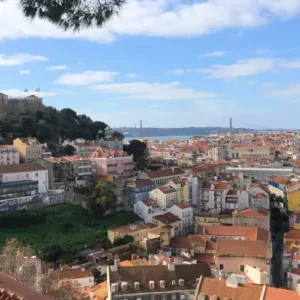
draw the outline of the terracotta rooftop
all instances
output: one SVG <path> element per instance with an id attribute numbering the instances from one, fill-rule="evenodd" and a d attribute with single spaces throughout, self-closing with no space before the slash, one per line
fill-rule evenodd
<path id="1" fill-rule="evenodd" d="M 158 189 L 164 193 L 164 194 L 175 193 L 176 193 L 176 189 L 171 186 L 163 186 L 165 187 L 161 187 Z"/>
<path id="2" fill-rule="evenodd" d="M 229 190 L 226 195 L 226 197 L 230 196 L 230 197 L 234 196 L 232 197 L 238 197 L 238 190 Z"/>
<path id="3" fill-rule="evenodd" d="M 118 267 L 118 271 L 112 271 L 110 268 L 110 282 L 119 284 L 118 292 L 113 293 L 113 295 L 122 294 L 124 293 L 121 288 L 121 282 L 128 282 L 127 294 L 136 294 L 137 290 L 134 285 L 135 281 L 140 283 L 139 293 L 155 292 L 160 291 L 158 292 L 173 290 L 186 290 L 195 289 L 197 280 L 201 275 L 209 277 L 211 275 L 211 271 L 209 265 L 205 263 L 201 264 L 181 265 L 172 265 L 175 271 L 169 270 L 168 265 L 163 265 L 131 267 Z M 150 289 L 149 281 L 154 281 L 154 288 Z M 165 281 L 165 289 L 160 286 L 160 281 Z M 183 279 L 183 286 L 179 286 L 179 279 Z"/>
<path id="4" fill-rule="evenodd" d="M 17 149 L 14 145 L 0 145 L 0 148 L 12 148 Z"/>
<path id="5" fill-rule="evenodd" d="M 108 231 L 115 232 L 126 234 L 126 233 L 130 234 L 130 233 L 151 228 L 153 226 L 150 226 L 146 224 L 138 222 L 130 224 L 117 228 L 112 228 Z M 153 225 L 155 228 L 155 225 L 154 224 L 150 224 Z"/>
<path id="6" fill-rule="evenodd" d="M 146 206 L 151 207 L 159 207 L 158 203 L 154 200 L 152 199 L 145 199 L 147 200 L 142 200 L 140 201 L 146 205 Z"/>
<path id="7" fill-rule="evenodd" d="M 131 181 L 127 182 L 126 185 L 132 187 L 139 187 L 149 185 L 155 185 L 155 184 L 152 180 L 148 179 L 137 179 L 139 180 Z"/>
<path id="8" fill-rule="evenodd" d="M 185 173 L 182 169 L 178 168 L 175 168 L 171 169 L 159 170 L 146 172 L 146 173 L 149 177 L 153 179 L 156 178 L 164 177 L 177 176 L 184 175 Z"/>
<path id="9" fill-rule="evenodd" d="M 268 178 L 280 184 L 286 185 L 287 184 L 287 180 L 285 178 L 277 176 L 271 176 Z"/>
<path id="10" fill-rule="evenodd" d="M 268 200 L 268 198 L 265 194 L 259 193 L 253 196 L 253 198 L 255 198 L 257 200 Z"/>
<path id="11" fill-rule="evenodd" d="M 198 227 L 198 233 L 201 237 L 201 235 L 220 236 L 241 236 L 245 237 L 246 240 L 262 240 L 267 241 L 269 236 L 269 235 L 268 231 L 266 231 L 257 227 L 253 226 L 219 226 L 209 225 L 207 226 L 203 225 Z"/>
<path id="12" fill-rule="evenodd" d="M 240 211 L 236 213 L 236 216 L 243 217 L 268 217 L 269 215 L 270 214 L 266 211 L 261 209 L 255 208 L 247 208 L 247 209 Z"/>
<path id="13" fill-rule="evenodd" d="M 175 205 L 181 209 L 184 209 L 191 208 L 191 205 L 187 203 L 180 203 Z"/>
<path id="14" fill-rule="evenodd" d="M 166 225 L 169 224 L 171 224 L 175 222 L 181 221 L 181 219 L 177 216 L 169 212 L 167 212 L 167 213 L 155 216 L 152 218 L 154 219 L 161 222 Z"/>
<path id="15" fill-rule="evenodd" d="M 42 171 L 47 170 L 47 169 L 39 164 L 35 163 L 25 163 L 23 164 L 19 164 L 5 165 L 1 165 L 0 168 L 0 174 L 11 173 L 27 172 Z"/>
<path id="16" fill-rule="evenodd" d="M 171 239 L 169 246 L 174 249 L 194 249 L 194 247 L 190 240 L 189 241 L 188 237 L 176 237 Z"/>
<path id="17" fill-rule="evenodd" d="M 215 255 L 218 256 L 244 257 L 268 258 L 268 246 L 266 242 L 264 241 L 258 241 L 240 240 L 236 240 L 218 239 L 217 242 L 216 252 Z"/>
<path id="18" fill-rule="evenodd" d="M 292 228 L 289 232 L 285 233 L 285 239 L 296 240 L 300 240 L 300 230 L 293 229 Z"/>
<path id="19" fill-rule="evenodd" d="M 196 292 L 197 300 L 199 295 L 206 296 L 205 299 L 212 299 L 211 296 L 216 296 L 216 299 L 221 300 L 261 300 L 261 295 L 263 290 L 263 286 L 255 285 L 244 286 L 232 287 L 228 287 L 225 280 L 221 280 L 213 278 L 200 277 L 200 282 Z"/>
<path id="20" fill-rule="evenodd" d="M 60 280 L 67 279 L 87 278 L 91 277 L 94 278 L 94 277 L 93 273 L 89 270 L 83 270 L 80 268 L 72 268 L 70 269 L 66 269 L 62 271 L 59 272 L 59 278 Z"/>
<path id="21" fill-rule="evenodd" d="M 36 300 L 34 299 L 43 300 L 49 300 L 49 298 L 31 289 L 26 285 L 19 282 L 13 278 L 0 273 L 0 299 L 7 300 Z"/>
<path id="22" fill-rule="evenodd" d="M 300 300 L 300 294 L 295 291 L 283 289 L 275 288 L 271 287 L 267 287 L 266 290 L 263 300 Z"/>

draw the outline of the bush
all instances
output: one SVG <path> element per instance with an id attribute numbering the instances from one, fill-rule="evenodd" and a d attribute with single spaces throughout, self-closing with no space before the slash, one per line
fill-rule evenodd
<path id="1" fill-rule="evenodd" d="M 45 215 L 44 213 L 40 213 L 23 211 L 24 212 L 18 213 L 4 213 L 0 214 L 0 228 L 5 229 L 7 229 L 19 227 L 27 227 L 32 225 L 36 225 L 45 223 Z"/>
<path id="2" fill-rule="evenodd" d="M 133 242 L 134 240 L 134 238 L 133 237 L 129 235 L 125 235 L 123 238 L 119 238 L 114 241 L 113 246 L 113 247 L 117 247 L 119 246 L 128 244 Z"/>

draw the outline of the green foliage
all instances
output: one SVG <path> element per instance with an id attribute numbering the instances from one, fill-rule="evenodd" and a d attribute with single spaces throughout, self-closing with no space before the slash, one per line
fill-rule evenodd
<path id="1" fill-rule="evenodd" d="M 0 214 L 0 228 L 3 229 L 7 229 L 19 227 L 28 227 L 34 225 L 43 224 L 45 221 L 45 214 L 41 213 L 23 211 L 19 213 L 8 213 L 10 212 Z"/>
<path id="2" fill-rule="evenodd" d="M 17 238 L 20 242 L 28 243 L 35 251 L 38 255 L 52 257 L 50 254 L 53 253 L 53 246 L 58 245 L 64 250 L 58 260 L 66 262 L 71 260 L 73 253 L 84 248 L 86 246 L 95 245 L 99 245 L 107 239 L 107 229 L 113 227 L 119 227 L 137 221 L 138 217 L 133 213 L 119 213 L 111 216 L 96 218 L 87 211 L 78 206 L 67 204 L 62 205 L 46 207 L 37 211 L 45 216 L 45 223 L 32 225 L 28 227 L 16 227 L 12 225 L 6 228 L 1 226 L 0 243 L 0 248 L 2 248 L 8 238 Z M 71 233 L 62 231 L 63 224 L 72 224 L 73 228 Z M 20 212 L 15 214 L 21 217 L 24 212 Z M 89 221 L 93 226 L 88 226 Z"/>
<path id="3" fill-rule="evenodd" d="M 8 115 L 4 118 L 0 120 L 0 126 L 6 134 L 7 142 L 11 143 L 13 138 L 31 136 L 36 137 L 41 143 L 48 142 L 54 142 L 53 144 L 57 143 L 60 137 L 64 139 L 72 139 L 83 138 L 89 140 L 95 139 L 99 130 L 104 130 L 107 126 L 105 123 L 98 121 L 93 122 L 87 115 L 77 115 L 75 111 L 67 108 L 60 111 L 52 107 L 45 106 L 41 111 L 38 111 L 34 114 L 24 114 L 17 116 Z"/>
<path id="4" fill-rule="evenodd" d="M 123 0 L 107 0 L 103 1 L 95 0 L 53 0 L 49 1 L 41 0 L 19 0 L 21 6 L 23 10 L 24 15 L 30 19 L 39 18 L 44 19 L 66 30 L 69 29 L 78 30 L 91 27 L 94 25 L 101 27 L 114 15 L 119 11 L 119 9 L 125 1 Z"/>
<path id="5" fill-rule="evenodd" d="M 123 150 L 127 152 L 129 155 L 133 155 L 133 158 L 136 164 L 136 168 L 139 170 L 145 170 L 147 167 L 147 161 L 149 154 L 148 152 L 146 143 L 142 142 L 138 140 L 132 140 L 129 145 L 124 145 Z"/>
<path id="6" fill-rule="evenodd" d="M 101 216 L 108 210 L 115 209 L 117 200 L 115 195 L 112 190 L 113 188 L 113 183 L 107 180 L 103 179 L 96 184 L 96 185 L 91 187 L 91 188 L 88 205 L 91 212 L 96 216 Z"/>
<path id="7" fill-rule="evenodd" d="M 74 155 L 75 152 L 75 148 L 71 145 L 68 145 L 64 146 L 63 150 L 63 154 L 67 156 L 71 156 Z"/>
<path id="8" fill-rule="evenodd" d="M 60 245 L 51 245 L 53 246 L 45 247 L 41 252 L 41 258 L 46 261 L 55 263 L 58 259 L 63 253 L 64 252 Z"/>
<path id="9" fill-rule="evenodd" d="M 133 237 L 129 235 L 125 235 L 123 238 L 119 238 L 114 241 L 113 246 L 114 247 L 116 247 L 128 244 L 133 242 L 134 240 L 134 238 Z"/>

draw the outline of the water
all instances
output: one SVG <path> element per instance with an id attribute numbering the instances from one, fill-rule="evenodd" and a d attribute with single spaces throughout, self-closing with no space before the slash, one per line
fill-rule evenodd
<path id="1" fill-rule="evenodd" d="M 155 136 L 153 137 L 144 137 L 144 139 L 157 140 L 162 141 L 177 140 L 186 140 L 192 137 L 193 136 Z M 125 136 L 124 141 L 129 141 L 135 139 L 142 139 L 139 137 L 126 137 Z"/>

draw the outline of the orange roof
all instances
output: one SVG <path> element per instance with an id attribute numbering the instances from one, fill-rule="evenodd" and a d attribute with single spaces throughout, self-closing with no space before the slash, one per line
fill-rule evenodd
<path id="1" fill-rule="evenodd" d="M 248 257 L 252 257 L 267 258 L 268 256 L 268 246 L 266 242 L 264 241 L 237 240 L 224 239 L 218 239 L 217 242 L 217 246 L 215 255 L 217 256 L 221 256 Z"/>
<path id="2" fill-rule="evenodd" d="M 245 217 L 268 217 L 269 215 L 267 211 L 261 209 L 253 208 L 249 208 L 245 209 L 236 213 L 236 216 Z"/>
<path id="3" fill-rule="evenodd" d="M 285 239 L 296 240 L 300 240 L 300 230 L 294 229 L 290 230 L 289 232 L 285 233 Z"/>
<path id="4" fill-rule="evenodd" d="M 120 266 L 125 266 L 129 267 L 138 266 L 142 266 L 149 265 L 149 262 L 145 259 L 134 259 L 132 260 L 127 260 L 120 262 Z"/>
<path id="5" fill-rule="evenodd" d="M 94 276 L 92 272 L 88 270 L 83 270 L 80 268 L 73 268 L 75 269 L 70 269 L 64 270 L 59 272 L 59 278 L 62 279 L 74 279 L 83 278 L 87 278 L 91 277 L 94 278 Z"/>
<path id="6" fill-rule="evenodd" d="M 225 189 L 229 188 L 230 183 L 226 181 L 222 181 L 217 183 L 216 184 L 214 189 L 217 190 L 227 190 Z"/>
<path id="7" fill-rule="evenodd" d="M 102 282 L 92 287 L 91 288 L 91 292 L 94 292 L 94 296 L 93 299 L 96 300 L 105 300 L 107 298 L 108 294 L 108 290 L 107 281 Z"/>
<path id="8" fill-rule="evenodd" d="M 256 199 L 262 200 L 266 200 L 267 198 L 268 197 L 264 194 L 260 193 L 257 194 L 253 197 Z"/>
<path id="9" fill-rule="evenodd" d="M 283 289 L 280 289 L 271 287 L 267 287 L 265 294 L 263 299 L 266 300 L 300 300 L 300 294 L 295 291 Z"/>
<path id="10" fill-rule="evenodd" d="M 268 178 L 274 181 L 280 183 L 278 184 L 283 184 L 283 185 L 287 184 L 287 180 L 285 178 L 277 176 L 271 176 Z"/>

